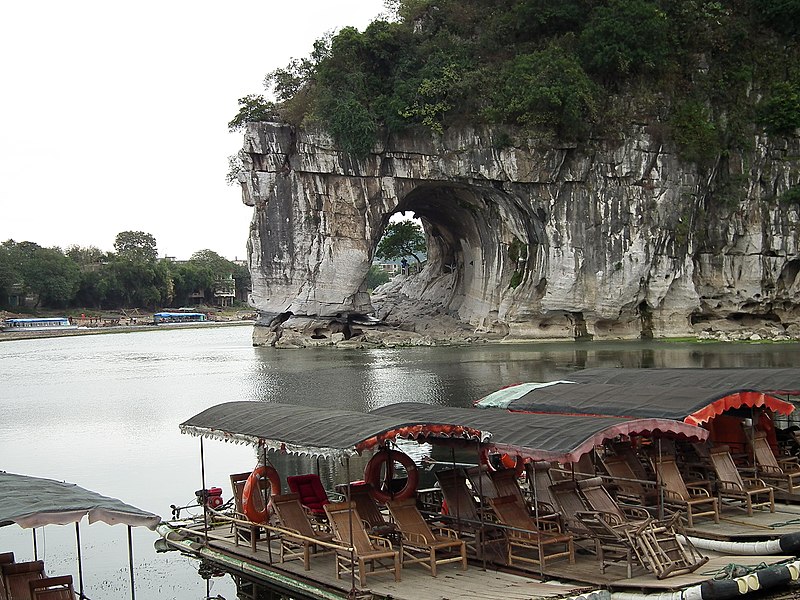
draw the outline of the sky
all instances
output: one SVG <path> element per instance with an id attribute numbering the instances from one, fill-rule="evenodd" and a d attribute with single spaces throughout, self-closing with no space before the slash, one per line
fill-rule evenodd
<path id="1" fill-rule="evenodd" d="M 227 123 L 238 111 L 237 99 L 251 93 L 267 93 L 263 85 L 265 74 L 311 52 L 313 42 L 329 31 L 352 25 L 361 31 L 385 9 L 383 0 L 226 0 L 222 2 L 175 0 L 140 0 L 132 4 L 111 0 L 40 0 L 36 2 L 10 1 L 0 3 L 0 204 L 0 240 L 31 241 L 45 247 L 92 246 L 111 252 L 117 233 L 130 230 L 151 233 L 156 239 L 159 255 L 185 259 L 198 250 L 210 249 L 229 259 L 244 259 L 252 209 L 242 204 L 240 187 L 225 184 L 229 158 L 241 148 L 243 134 L 227 132 Z"/>

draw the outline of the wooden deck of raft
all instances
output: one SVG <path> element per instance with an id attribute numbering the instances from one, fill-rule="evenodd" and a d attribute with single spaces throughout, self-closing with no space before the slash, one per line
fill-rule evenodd
<path id="1" fill-rule="evenodd" d="M 646 572 L 635 573 L 633 578 L 627 580 L 624 565 L 607 567 L 605 574 L 601 574 L 595 555 L 578 553 L 575 565 L 562 560 L 549 563 L 543 573 L 533 569 L 525 571 L 489 564 L 485 570 L 481 562 L 472 560 L 465 572 L 456 564 L 442 565 L 437 577 L 432 577 L 428 571 L 417 565 L 402 568 L 402 581 L 396 583 L 390 573 L 371 576 L 365 589 L 359 586 L 357 577 L 352 581 L 348 578 L 337 580 L 335 575 L 334 558 L 330 553 L 311 557 L 311 570 L 305 571 L 300 559 L 279 563 L 279 547 L 276 541 L 272 542 L 272 564 L 269 563 L 267 542 L 260 540 L 255 553 L 247 543 L 235 544 L 229 524 L 213 529 L 214 539 L 210 540 L 209 547 L 215 551 L 247 562 L 297 581 L 303 581 L 344 597 L 354 590 L 362 594 L 366 592 L 374 596 L 402 600 L 427 600 L 495 598 L 506 600 L 572 596 L 602 588 L 618 590 L 658 592 L 671 591 L 700 583 L 713 577 L 731 563 L 751 568 L 765 562 L 772 564 L 792 559 L 792 556 L 722 556 L 703 551 L 710 558 L 709 562 L 694 573 L 671 577 L 661 580 Z"/>

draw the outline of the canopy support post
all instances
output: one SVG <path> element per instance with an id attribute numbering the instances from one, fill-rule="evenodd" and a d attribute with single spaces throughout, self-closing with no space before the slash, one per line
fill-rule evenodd
<path id="1" fill-rule="evenodd" d="M 33 540 L 34 560 L 38 560 L 38 549 L 36 533 L 36 528 L 32 529 Z"/>
<path id="2" fill-rule="evenodd" d="M 661 475 L 662 453 L 662 440 L 659 436 L 658 441 L 658 461 L 659 467 L 657 470 L 657 479 L 659 494 L 659 519 L 663 520 L 665 515 L 665 500 L 664 496 L 665 492 L 665 485 L 662 479 Z"/>
<path id="3" fill-rule="evenodd" d="M 203 437 L 200 435 L 200 447 L 201 469 L 201 482 L 203 493 L 203 499 L 205 500 L 206 482 L 205 476 L 204 453 Z M 204 544 L 208 546 L 208 521 L 205 501 L 203 503 L 203 521 L 204 525 L 203 529 L 204 533 Z"/>
<path id="4" fill-rule="evenodd" d="M 130 574 L 131 596 L 131 600 L 135 600 L 135 587 L 134 564 L 133 554 L 132 531 L 132 525 L 127 525 L 128 546 L 129 564 Z"/>
<path id="5" fill-rule="evenodd" d="M 349 521 L 349 528 L 350 564 L 351 586 L 350 597 L 356 597 L 355 572 L 355 551 L 353 541 L 353 507 L 350 500 L 350 482 L 351 478 L 350 467 L 350 458 L 349 455 L 345 457 L 345 461 L 347 484 L 347 501 Z M 336 558 L 337 562 L 338 563 L 338 558 Z M 337 572 L 338 570 L 338 564 L 337 565 Z"/>
<path id="6" fill-rule="evenodd" d="M 485 540 L 484 517 L 484 504 L 485 498 L 483 494 L 483 467 L 481 459 L 482 454 L 481 450 L 480 441 L 477 446 L 478 483 L 478 492 L 480 500 L 479 512 L 479 516 L 482 544 L 484 547 L 482 553 L 482 568 L 485 572 L 487 566 Z M 487 463 L 488 465 L 489 458 L 487 453 Z"/>
<path id="7" fill-rule="evenodd" d="M 80 532 L 80 528 L 79 521 L 75 522 L 76 537 L 77 555 L 78 569 L 79 591 L 79 596 L 82 600 L 84 597 L 84 587 L 82 565 L 82 556 L 81 549 Z"/>

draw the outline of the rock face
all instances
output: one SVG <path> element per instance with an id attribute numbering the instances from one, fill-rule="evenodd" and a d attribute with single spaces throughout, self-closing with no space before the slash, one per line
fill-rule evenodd
<path id="1" fill-rule="evenodd" d="M 341 152 L 324 131 L 297 131 L 287 125 L 255 122 L 247 127 L 242 154 L 246 169 L 240 176 L 245 204 L 255 207 L 248 246 L 253 287 L 252 302 L 260 314 L 253 343 L 292 347 L 319 344 L 356 345 L 430 344 L 482 339 L 626 339 L 654 337 L 737 335 L 780 338 L 800 335 L 800 267 L 798 206 L 778 203 L 777 198 L 800 182 L 800 140 L 755 138 L 749 153 L 723 158 L 707 173 L 679 160 L 672 149 L 656 141 L 641 125 L 615 141 L 592 141 L 579 147 L 560 147 L 487 129 L 454 129 L 440 136 L 423 130 L 383 140 L 363 161 Z M 418 275 L 397 277 L 370 299 L 364 281 L 389 216 L 401 210 L 422 220 L 428 244 L 428 260 Z"/>

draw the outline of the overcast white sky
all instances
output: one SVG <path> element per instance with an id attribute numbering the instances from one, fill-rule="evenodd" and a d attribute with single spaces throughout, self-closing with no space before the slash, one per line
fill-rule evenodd
<path id="1" fill-rule="evenodd" d="M 237 99 L 249 93 L 262 93 L 265 73 L 310 53 L 314 40 L 330 30 L 350 25 L 362 30 L 385 9 L 382 0 L 227 0 L 223 1 L 149 0 L 127 3 L 112 0 L 40 0 L 36 2 L 0 1 L 0 228 L 0 240 L 31 241 L 44 246 L 93 245 L 110 252 L 117 233 L 128 230 L 146 231 L 156 238 L 159 254 L 184 259 L 206 247 L 228 258 L 243 258 L 252 210 L 241 202 L 240 189 L 226 185 L 227 157 L 241 147 L 241 134 L 227 133 L 227 122 L 237 113 Z"/>

